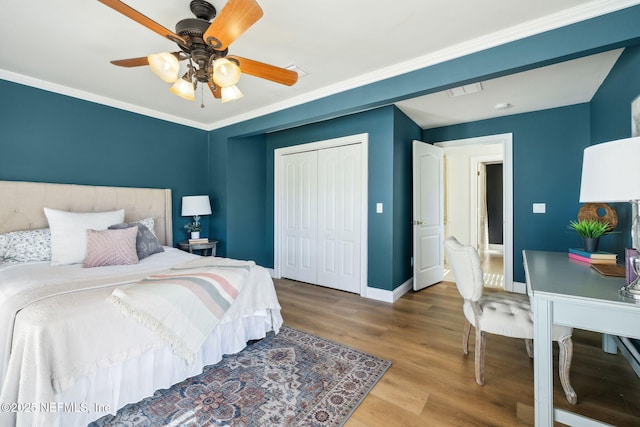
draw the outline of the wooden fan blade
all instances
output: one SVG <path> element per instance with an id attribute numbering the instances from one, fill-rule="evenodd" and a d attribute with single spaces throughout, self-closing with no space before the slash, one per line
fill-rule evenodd
<path id="1" fill-rule="evenodd" d="M 208 85 L 213 95 L 216 99 L 220 99 L 221 97 L 221 91 L 220 87 L 219 87 L 212 82 L 211 81 L 207 81 Z"/>
<path id="2" fill-rule="evenodd" d="M 186 46 L 186 42 L 183 38 L 132 8 L 119 0 L 97 0 L 100 2 L 135 21 L 148 28 L 160 35 L 182 46 Z"/>
<path id="3" fill-rule="evenodd" d="M 255 0 L 230 0 L 217 16 L 213 20 L 211 24 L 204 34 L 203 39 L 216 50 L 224 50 L 243 33 L 263 16 L 263 11 Z"/>
<path id="4" fill-rule="evenodd" d="M 147 56 L 143 57 L 125 59 L 109 61 L 114 65 L 128 68 L 133 67 L 144 66 L 149 65 L 148 61 Z M 179 61 L 187 58 L 182 56 L 182 52 L 172 52 L 171 54 L 175 56 Z"/>
<path id="5" fill-rule="evenodd" d="M 229 59 L 234 59 L 238 61 L 240 69 L 242 72 L 253 76 L 269 80 L 278 83 L 291 86 L 297 82 L 298 78 L 297 72 L 257 61 L 235 56 L 228 56 Z"/>

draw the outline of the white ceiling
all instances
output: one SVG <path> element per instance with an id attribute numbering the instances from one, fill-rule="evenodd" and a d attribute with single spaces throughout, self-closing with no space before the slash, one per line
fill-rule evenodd
<path id="1" fill-rule="evenodd" d="M 429 0 L 400 0 L 392 3 L 367 0 L 257 0 L 265 15 L 231 45 L 229 53 L 283 67 L 295 64 L 309 73 L 291 87 L 244 75 L 238 84 L 246 97 L 223 105 L 213 98 L 207 88 L 193 103 L 170 94 L 168 85 L 152 74 L 148 67 L 124 68 L 110 64 L 110 60 L 144 56 L 150 53 L 177 50 L 176 45 L 137 23 L 94 0 L 30 0 L 3 0 L 0 22 L 0 78 L 204 129 L 217 128 L 503 43 L 637 4 L 640 0 Z M 482 83 L 483 92 L 457 97 L 440 93 L 398 103 L 399 107 L 422 127 L 426 128 L 589 101 L 619 55 L 618 51 Z M 130 6 L 169 29 L 180 19 L 192 17 L 188 0 L 123 0 Z M 493 110 L 495 103 L 511 103 L 512 109 Z M 227 0 L 211 0 L 219 12 Z"/>

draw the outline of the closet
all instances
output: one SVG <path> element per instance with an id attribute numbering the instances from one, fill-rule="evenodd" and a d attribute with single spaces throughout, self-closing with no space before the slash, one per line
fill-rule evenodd
<path id="1" fill-rule="evenodd" d="M 280 158 L 279 200 L 280 224 L 280 264 L 282 277 L 360 294 L 361 274 L 363 197 L 362 168 L 363 143 L 344 145 L 283 154 Z M 306 146 L 300 146 L 301 151 Z"/>

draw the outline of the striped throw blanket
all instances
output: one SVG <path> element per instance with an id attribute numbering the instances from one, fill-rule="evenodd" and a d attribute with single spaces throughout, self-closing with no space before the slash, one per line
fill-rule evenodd
<path id="1" fill-rule="evenodd" d="M 141 281 L 117 288 L 110 296 L 110 300 L 125 315 L 134 319 L 151 330 L 171 345 L 173 351 L 190 363 L 194 361 L 197 353 L 209 333 L 214 329 L 241 291 L 244 282 L 249 273 L 247 268 L 204 267 L 196 265 L 192 268 L 185 267 L 146 277 Z"/>

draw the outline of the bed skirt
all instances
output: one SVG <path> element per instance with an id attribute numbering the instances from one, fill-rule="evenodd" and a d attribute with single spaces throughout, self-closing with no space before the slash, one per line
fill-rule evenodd
<path id="1" fill-rule="evenodd" d="M 232 354 L 241 351 L 249 340 L 264 338 L 269 331 L 278 332 L 282 323 L 280 312 L 276 310 L 262 311 L 252 316 L 245 316 L 235 321 L 219 324 L 203 345 L 195 363 L 188 365 L 183 358 L 177 356 L 167 347 L 148 352 L 123 364 L 99 370 L 92 375 L 79 379 L 73 387 L 56 395 L 50 411 L 46 406 L 39 412 L 18 414 L 18 426 L 42 425 L 66 427 L 74 427 L 87 424 L 107 414 L 115 414 L 118 409 L 130 403 L 134 403 L 152 395 L 156 390 L 165 389 L 187 378 L 200 374 L 205 366 L 217 363 L 226 354 Z M 31 414 L 37 419 L 31 419 Z"/>

